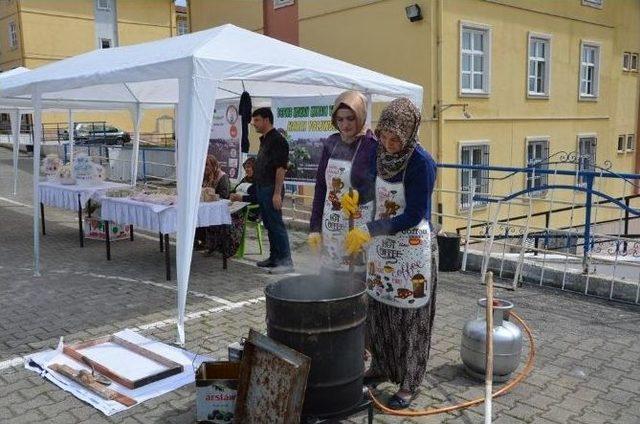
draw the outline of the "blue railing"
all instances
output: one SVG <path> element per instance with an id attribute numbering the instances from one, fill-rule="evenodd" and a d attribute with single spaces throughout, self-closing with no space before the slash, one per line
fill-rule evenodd
<path id="1" fill-rule="evenodd" d="M 585 209 L 583 232 L 583 253 L 586 260 L 595 242 L 592 236 L 592 225 L 600 224 L 592 220 L 593 207 L 607 203 L 615 205 L 624 212 L 625 237 L 627 235 L 629 219 L 640 218 L 640 210 L 630 206 L 629 201 L 634 198 L 639 197 L 636 193 L 640 187 L 637 182 L 640 181 L 640 174 L 613 172 L 607 162 L 608 167 L 600 167 L 592 164 L 590 170 L 551 169 L 548 165 L 569 165 L 577 167 L 580 156 L 573 155 L 572 159 L 555 162 L 547 161 L 535 166 L 523 167 L 452 164 L 438 164 L 439 169 L 449 169 L 475 171 L 481 171 L 479 175 L 486 175 L 488 180 L 502 180 L 518 174 L 530 177 L 534 175 L 563 176 L 575 178 L 576 184 L 539 184 L 502 195 L 492 195 L 488 193 L 474 193 L 472 201 L 485 204 L 489 203 L 508 202 L 517 198 L 551 190 L 563 190 L 586 193 L 584 204 L 578 207 Z M 607 193 L 594 189 L 594 183 L 598 178 L 618 180 L 624 184 L 630 184 L 634 189 L 634 195 L 619 197 L 614 197 Z M 564 212 L 575 207 L 535 213 L 530 216 L 546 214 L 546 222 L 548 227 L 550 214 L 557 212 Z M 499 178 L 491 177 L 490 173 L 507 174 Z M 523 219 L 527 216 L 520 216 L 512 219 Z M 599 201 L 594 201 L 594 197 L 604 199 Z M 457 228 L 458 232 L 466 227 Z M 465 191 L 460 188 L 460 194 Z M 481 224 L 472 226 L 477 228 Z"/>

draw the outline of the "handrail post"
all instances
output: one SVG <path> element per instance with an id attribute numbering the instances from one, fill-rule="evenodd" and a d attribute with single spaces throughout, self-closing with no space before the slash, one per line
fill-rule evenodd
<path id="1" fill-rule="evenodd" d="M 583 255 L 583 273 L 588 275 L 589 269 L 589 254 L 591 247 L 591 215 L 592 203 L 593 185 L 594 175 L 590 172 L 585 175 L 586 183 L 586 194 L 585 211 L 584 232 Z"/>

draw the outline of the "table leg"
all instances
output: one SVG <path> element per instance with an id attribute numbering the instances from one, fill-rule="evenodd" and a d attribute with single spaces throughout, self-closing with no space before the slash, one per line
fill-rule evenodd
<path id="1" fill-rule="evenodd" d="M 130 241 L 134 241 L 134 230 L 133 225 L 131 225 L 129 226 L 130 232 Z"/>
<path id="2" fill-rule="evenodd" d="M 45 226 L 45 218 L 44 205 L 41 201 L 40 205 L 41 223 L 42 235 L 46 235 Z"/>
<path id="3" fill-rule="evenodd" d="M 103 221 L 104 225 L 105 236 L 106 246 L 106 250 L 107 260 L 111 260 L 110 239 L 110 233 L 109 222 L 110 221 L 107 220 Z"/>
<path id="4" fill-rule="evenodd" d="M 163 252 L 164 249 L 163 244 L 163 234 L 161 233 L 159 233 L 159 240 L 160 252 Z"/>
<path id="5" fill-rule="evenodd" d="M 83 223 L 82 206 L 80 196 L 80 194 L 78 194 L 78 211 L 79 231 L 79 235 L 80 247 L 84 247 Z"/>
<path id="6" fill-rule="evenodd" d="M 171 280 L 171 266 L 170 249 L 169 238 L 169 234 L 165 234 L 164 236 L 165 252 L 166 274 L 166 280 L 169 281 Z"/>

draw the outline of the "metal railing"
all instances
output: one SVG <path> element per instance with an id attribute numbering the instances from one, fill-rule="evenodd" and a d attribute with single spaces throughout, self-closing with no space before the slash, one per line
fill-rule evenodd
<path id="1" fill-rule="evenodd" d="M 475 181 L 463 188 L 441 190 L 441 198 L 448 200 L 453 196 L 458 207 L 454 211 L 438 209 L 435 214 L 441 221 L 452 220 L 461 222 L 453 227 L 462 238 L 464 246 L 462 263 L 463 269 L 478 269 L 483 275 L 490 268 L 502 277 L 511 279 L 510 289 L 525 281 L 637 304 L 640 299 L 640 261 L 635 260 L 640 254 L 640 226 L 637 219 L 640 215 L 640 205 L 637 182 L 640 174 L 613 172 L 610 164 L 583 166 L 586 157 L 573 153 L 561 152 L 536 165 L 523 168 L 515 167 L 451 164 L 440 164 L 439 178 L 449 171 L 475 170 L 475 175 L 484 175 L 488 184 L 479 184 Z M 472 199 L 467 209 L 459 207 L 463 199 Z M 485 192 L 475 192 L 477 187 L 486 187 Z M 546 193 L 536 198 L 535 193 Z"/>

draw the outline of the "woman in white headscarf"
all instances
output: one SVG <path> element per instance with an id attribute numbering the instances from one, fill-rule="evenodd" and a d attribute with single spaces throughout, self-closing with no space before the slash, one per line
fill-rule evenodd
<path id="1" fill-rule="evenodd" d="M 339 132 L 330 136 L 325 142 L 317 173 L 308 242 L 313 249 L 322 249 L 321 263 L 323 268 L 333 271 L 348 271 L 352 260 L 357 270 L 364 271 L 363 255 L 351 259 L 344 250 L 344 239 L 348 229 L 350 214 L 354 220 L 354 225 L 363 226 L 373 218 L 373 187 L 374 179 L 373 164 L 375 160 L 377 142 L 372 133 L 365 128 L 367 109 L 366 97 L 357 91 L 346 91 L 336 98 L 332 112 L 332 123 Z"/>

